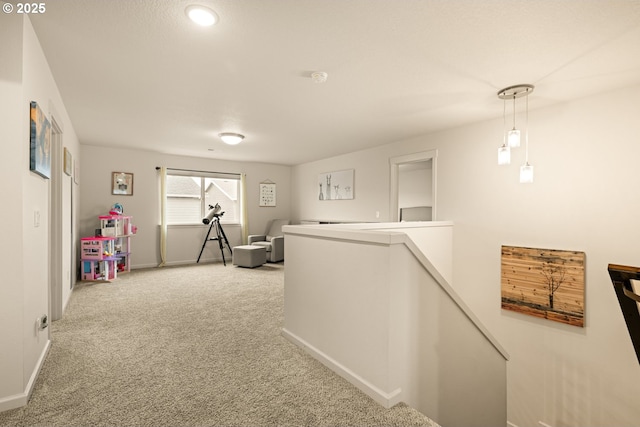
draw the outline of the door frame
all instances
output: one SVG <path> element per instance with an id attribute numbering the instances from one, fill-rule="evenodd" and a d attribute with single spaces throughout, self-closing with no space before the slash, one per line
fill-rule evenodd
<path id="1" fill-rule="evenodd" d="M 49 270 L 49 316 L 52 321 L 61 319 L 63 310 L 63 292 L 62 285 L 63 257 L 62 250 L 63 246 L 62 233 L 63 209 L 62 211 L 63 193 L 62 171 L 63 157 L 62 130 L 53 114 L 51 117 L 51 144 L 52 152 L 50 196 L 49 231 Z"/>
<path id="2" fill-rule="evenodd" d="M 438 150 L 431 150 L 400 156 L 389 158 L 390 166 L 390 208 L 389 217 L 391 222 L 399 222 L 399 169 L 400 165 L 420 162 L 432 160 L 432 195 L 433 199 L 432 214 L 432 220 L 437 220 L 437 195 L 436 191 L 437 187 L 436 183 L 437 175 L 437 160 Z"/>

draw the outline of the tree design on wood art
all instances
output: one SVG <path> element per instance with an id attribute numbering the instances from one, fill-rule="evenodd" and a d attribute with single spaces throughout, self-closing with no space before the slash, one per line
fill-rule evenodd
<path id="1" fill-rule="evenodd" d="M 543 259 L 547 259 L 542 263 L 541 269 L 541 273 L 544 277 L 546 281 L 549 301 L 549 306 L 552 310 L 554 307 L 554 295 L 564 281 L 567 271 L 564 265 L 564 261 L 558 257 L 543 257 Z"/>
<path id="2" fill-rule="evenodd" d="M 584 252 L 502 246 L 501 269 L 501 308 L 508 310 L 578 326 L 584 326 L 584 270 L 585 256 Z"/>

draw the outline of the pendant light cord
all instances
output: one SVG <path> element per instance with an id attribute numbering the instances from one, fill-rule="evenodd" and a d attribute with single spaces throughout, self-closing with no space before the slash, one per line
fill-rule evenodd
<path id="1" fill-rule="evenodd" d="M 506 98 L 503 98 L 503 145 L 507 145 L 507 141 L 506 114 Z"/>
<path id="2" fill-rule="evenodd" d="M 513 99 L 513 130 L 517 129 L 516 128 L 515 126 L 516 118 L 516 95 L 514 92 Z"/>
<path id="3" fill-rule="evenodd" d="M 526 110 L 525 119 L 525 159 L 527 166 L 528 164 L 528 101 L 529 89 L 527 89 L 527 92 L 525 96 L 525 106 Z"/>

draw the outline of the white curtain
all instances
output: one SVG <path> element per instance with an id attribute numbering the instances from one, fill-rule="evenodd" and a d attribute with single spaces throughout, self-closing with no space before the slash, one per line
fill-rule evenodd
<path id="1" fill-rule="evenodd" d="M 160 215 L 161 222 L 160 231 L 160 253 L 161 261 L 159 267 L 165 266 L 166 260 L 166 241 L 167 233 L 166 210 L 166 184 L 167 170 L 164 166 L 160 168 L 160 206 L 161 210 Z"/>
<path id="2" fill-rule="evenodd" d="M 242 244 L 245 245 L 248 243 L 248 214 L 247 203 L 246 178 L 246 174 L 242 173 L 241 176 L 241 199 L 240 203 L 241 207 L 241 224 Z"/>

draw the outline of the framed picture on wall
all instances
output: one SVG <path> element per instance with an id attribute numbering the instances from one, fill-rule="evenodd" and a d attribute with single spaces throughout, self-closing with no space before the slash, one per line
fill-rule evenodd
<path id="1" fill-rule="evenodd" d="M 259 207 L 276 207 L 276 184 L 270 181 L 266 181 L 259 184 Z"/>
<path id="2" fill-rule="evenodd" d="M 33 100 L 30 104 L 30 170 L 35 172 L 45 178 L 49 179 L 51 174 L 51 127 L 50 123 L 36 102 Z"/>
<path id="3" fill-rule="evenodd" d="M 112 172 L 112 195 L 133 195 L 133 173 L 119 172 Z"/>
<path id="4" fill-rule="evenodd" d="M 354 169 L 323 173 L 318 175 L 318 187 L 316 188 L 319 200 L 350 200 L 354 198 Z"/>
<path id="5" fill-rule="evenodd" d="M 71 176 L 73 172 L 72 169 L 73 160 L 70 152 L 65 146 L 64 151 L 64 173 L 67 175 Z"/>

